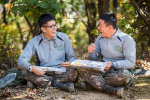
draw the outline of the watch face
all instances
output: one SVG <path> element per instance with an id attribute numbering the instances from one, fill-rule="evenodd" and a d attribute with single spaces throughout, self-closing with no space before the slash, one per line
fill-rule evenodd
<path id="1" fill-rule="evenodd" d="M 32 71 L 32 67 L 30 65 L 29 67 L 29 71 Z"/>

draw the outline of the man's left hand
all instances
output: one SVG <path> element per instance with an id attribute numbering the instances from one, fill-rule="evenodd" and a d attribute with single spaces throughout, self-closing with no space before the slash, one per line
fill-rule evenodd
<path id="1" fill-rule="evenodd" d="M 112 64 L 111 62 L 107 62 L 107 64 L 104 69 L 105 70 L 107 71 L 108 70 L 111 68 Z"/>
<path id="2" fill-rule="evenodd" d="M 69 68 L 71 63 L 72 62 L 63 62 L 62 61 L 61 66 L 65 68 Z"/>

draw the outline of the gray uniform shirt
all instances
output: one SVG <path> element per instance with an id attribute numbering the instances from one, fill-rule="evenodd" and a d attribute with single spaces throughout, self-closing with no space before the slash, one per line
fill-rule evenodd
<path id="1" fill-rule="evenodd" d="M 67 34 L 61 32 L 57 32 L 57 35 L 51 39 L 49 40 L 45 37 L 43 33 L 37 36 L 36 36 L 32 39 L 29 42 L 23 51 L 18 60 L 18 65 L 20 68 L 24 68 L 28 70 L 30 65 L 32 65 L 29 62 L 31 58 L 34 54 L 37 54 L 40 62 L 40 65 L 38 66 L 49 67 L 63 67 L 60 65 L 63 61 L 64 63 L 67 59 L 68 62 L 73 61 L 77 58 L 75 57 L 72 46 L 69 38 Z"/>
<path id="2" fill-rule="evenodd" d="M 115 68 L 118 69 L 129 69 L 134 67 L 135 66 L 136 56 L 135 43 L 132 37 L 127 34 L 124 33 L 119 30 L 119 28 L 117 28 L 117 32 L 111 37 L 110 38 L 102 37 L 101 38 L 101 34 L 99 35 L 94 44 L 95 44 L 95 50 L 91 55 L 88 51 L 87 57 L 88 55 L 88 59 L 93 60 L 98 60 L 100 56 L 101 54 L 102 56 L 102 61 L 104 61 L 108 62 L 108 61 L 113 63 Z"/>

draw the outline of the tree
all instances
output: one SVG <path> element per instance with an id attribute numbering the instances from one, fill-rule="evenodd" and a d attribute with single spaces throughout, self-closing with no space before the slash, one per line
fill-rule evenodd
<path id="1" fill-rule="evenodd" d="M 142 17 L 142 18 L 146 24 L 147 28 L 148 26 L 149 41 L 149 47 L 150 45 L 150 0 L 139 0 L 135 1 L 136 0 L 130 0 L 132 4 L 138 13 L 138 15 Z M 139 5 L 141 3 L 143 4 L 145 1 L 146 4 L 144 8 L 146 9 L 143 9 L 139 6 L 141 5 Z M 141 2 L 140 3 L 138 4 L 138 2 L 137 1 Z M 148 14 L 148 12 L 149 12 L 149 13 Z"/>
<path id="2" fill-rule="evenodd" d="M 57 13 L 58 12 L 60 12 L 61 8 L 60 9 L 61 5 L 58 1 L 59 0 L 16 0 L 12 2 L 14 5 L 11 10 L 12 10 L 13 13 L 17 12 L 19 15 L 20 16 L 24 16 L 24 15 L 31 21 L 35 21 L 37 22 L 39 15 L 41 15 L 43 13 L 49 13 L 55 16 Z"/>
<path id="3" fill-rule="evenodd" d="M 13 66 L 14 59 L 16 62 L 18 58 L 18 46 L 15 45 L 21 43 L 24 45 L 22 47 L 24 48 L 32 36 L 34 36 L 39 32 L 39 28 L 37 22 L 37 20 L 40 14 L 45 13 L 50 13 L 54 15 L 55 17 L 56 13 L 57 13 L 61 11 L 61 7 L 60 3 L 56 0 L 0 0 L 0 4 L 3 8 L 2 12 L 1 14 L 2 16 L 1 20 L 0 35 L 1 42 L 0 40 L 0 53 L 1 51 L 0 58 L 0 65 L 1 63 L 1 62 L 5 63 L 11 63 L 11 66 Z M 18 19 L 22 18 L 21 17 L 24 17 L 30 29 L 26 31 L 21 31 L 23 30 L 20 23 Z M 26 23 L 22 23 L 25 25 L 26 25 Z M 20 17 L 18 17 L 19 14 Z M 18 39 L 19 38 L 21 39 Z"/>
<path id="4" fill-rule="evenodd" d="M 109 1 L 111 0 L 98 0 L 98 5 L 99 17 L 103 14 L 107 12 L 109 12 Z"/>
<path id="5" fill-rule="evenodd" d="M 56 0 L 13 0 L 10 2 L 14 5 L 13 6 L 11 10 L 15 15 L 18 14 L 19 14 L 20 17 L 24 16 L 25 19 L 30 29 L 29 33 L 25 32 L 27 34 L 23 34 L 21 31 L 21 40 L 23 40 L 23 50 L 24 48 L 28 42 L 29 41 L 29 37 L 32 36 L 34 37 L 39 31 L 41 29 L 39 29 L 37 21 L 40 15 L 40 14 L 45 13 L 50 13 L 55 16 L 56 14 L 58 14 L 56 13 L 61 11 L 61 4 Z M 8 0 L 6 1 L 3 0 L 3 3 L 8 3 Z M 19 24 L 17 24 L 18 26 L 19 28 Z M 27 39 L 24 39 L 25 38 Z"/>
<path id="6" fill-rule="evenodd" d="M 62 10 L 66 13 L 62 14 L 67 16 L 67 13 L 74 12 L 76 13 L 76 16 L 74 16 L 74 20 L 75 19 L 80 21 L 85 25 L 86 29 L 89 39 L 89 44 L 94 42 L 95 37 L 97 37 L 97 35 L 94 35 L 98 33 L 99 35 L 99 32 L 95 31 L 97 27 L 96 24 L 99 18 L 98 19 L 97 15 L 101 16 L 103 13 L 108 12 L 109 12 L 109 0 L 97 0 L 99 1 L 91 0 L 84 0 L 84 7 L 80 8 L 81 7 L 77 7 L 83 4 L 82 3 L 80 0 L 80 2 L 78 1 L 74 1 L 70 0 L 70 2 L 69 3 L 67 2 L 63 2 L 63 4 L 67 4 L 65 5 L 70 4 L 73 6 L 69 9 L 71 9 L 73 10 L 69 12 L 67 11 L 63 8 L 65 10 Z M 82 9 L 84 8 L 85 12 L 83 11 L 80 12 L 78 8 Z"/>
<path id="7" fill-rule="evenodd" d="M 96 4 L 95 0 L 84 0 L 85 4 L 85 9 L 88 20 L 87 22 L 87 26 L 85 27 L 87 27 L 87 31 L 89 38 L 89 44 L 95 41 L 94 40 L 93 34 L 90 33 L 96 28 L 96 19 L 97 21 L 96 17 L 97 11 L 96 6 Z"/>
<path id="8" fill-rule="evenodd" d="M 113 12 L 116 16 L 117 14 L 117 10 L 118 4 L 118 0 L 113 0 L 113 4 L 114 10 Z"/>

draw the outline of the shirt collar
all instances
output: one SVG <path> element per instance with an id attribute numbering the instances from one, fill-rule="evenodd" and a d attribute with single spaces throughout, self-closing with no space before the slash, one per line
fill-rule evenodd
<path id="1" fill-rule="evenodd" d="M 117 38 L 117 36 L 119 32 L 120 31 L 118 27 L 117 27 L 116 31 L 117 30 L 110 38 Z"/>
<path id="2" fill-rule="evenodd" d="M 44 36 L 43 31 L 40 35 L 40 36 L 43 40 L 44 41 L 49 41 L 49 39 L 48 39 Z M 50 40 L 54 39 L 55 40 L 57 36 L 57 35 L 51 39 Z"/>

